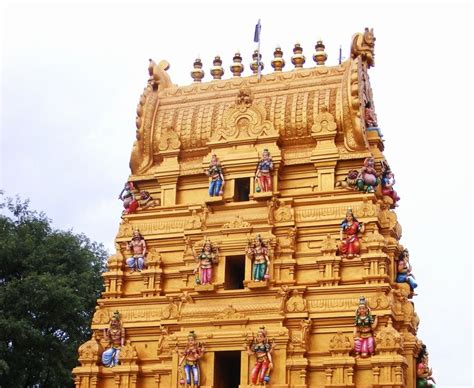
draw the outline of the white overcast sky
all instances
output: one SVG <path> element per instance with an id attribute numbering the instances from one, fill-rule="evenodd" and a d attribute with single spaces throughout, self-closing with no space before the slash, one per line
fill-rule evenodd
<path id="1" fill-rule="evenodd" d="M 472 386 L 472 204 L 472 7 L 468 1 L 452 4 L 437 2 L 387 4 L 318 2 L 287 3 L 242 1 L 237 3 L 207 3 L 203 4 L 142 2 L 138 5 L 88 2 L 64 3 L 3 2 L 1 20 L 1 163 L 0 186 L 11 196 L 17 194 L 31 199 L 32 208 L 45 211 L 56 227 L 82 232 L 111 249 L 120 219 L 121 204 L 117 197 L 129 173 L 128 163 L 135 132 L 135 109 L 147 79 L 148 58 L 169 60 L 171 66 L 169 73 L 174 83 L 184 85 L 192 82 L 189 73 L 197 54 L 202 58 L 208 81 L 213 57 L 221 54 L 228 79 L 233 53 L 240 49 L 246 68 L 244 75 L 250 74 L 248 65 L 254 48 L 253 38 L 254 26 L 259 17 L 262 21 L 261 46 L 266 74 L 271 70 L 270 62 L 275 45 L 281 45 L 287 65 L 285 70 L 291 70 L 291 51 L 295 42 L 300 42 L 307 58 L 306 67 L 313 67 L 312 55 L 317 38 L 323 38 L 329 56 L 327 65 L 337 64 L 339 45 L 348 57 L 352 34 L 372 26 L 376 35 L 375 66 L 370 71 L 376 109 L 385 141 L 385 155 L 396 175 L 396 189 L 401 197 L 397 213 L 403 229 L 402 243 L 409 249 L 419 287 L 414 306 L 421 319 L 418 336 L 427 344 L 438 387 Z"/>

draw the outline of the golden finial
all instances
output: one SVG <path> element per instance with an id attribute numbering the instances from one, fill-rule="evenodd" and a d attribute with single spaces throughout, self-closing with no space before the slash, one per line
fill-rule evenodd
<path id="1" fill-rule="evenodd" d="M 271 60 L 271 64 L 275 71 L 282 71 L 282 70 L 285 65 L 285 61 L 283 58 L 283 53 L 280 47 L 278 46 L 277 46 L 274 52 L 274 57 L 272 61 Z"/>
<path id="2" fill-rule="evenodd" d="M 239 52 L 236 52 L 233 58 L 233 63 L 230 67 L 231 72 L 232 72 L 234 77 L 240 77 L 244 69 L 244 65 L 242 63 L 242 58 Z"/>
<path id="3" fill-rule="evenodd" d="M 327 55 L 325 51 L 325 46 L 322 41 L 321 39 L 317 39 L 317 43 L 315 46 L 316 53 L 313 56 L 313 60 L 315 61 L 317 65 L 324 65 L 326 60 L 327 60 Z"/>
<path id="4" fill-rule="evenodd" d="M 257 74 L 258 72 L 258 61 L 260 64 L 260 69 L 263 70 L 264 66 L 263 62 L 261 61 L 262 57 L 262 55 L 258 53 L 258 50 L 254 50 L 254 52 L 252 56 L 253 61 L 251 62 L 250 67 L 253 72 L 253 74 Z"/>
<path id="5" fill-rule="evenodd" d="M 304 63 L 306 59 L 304 55 L 302 54 L 303 50 L 300 44 L 299 43 L 295 43 L 295 45 L 293 49 L 294 54 L 291 58 L 291 60 L 295 68 L 302 68 Z"/>
<path id="6" fill-rule="evenodd" d="M 224 70 L 222 66 L 222 61 L 220 57 L 221 56 L 215 56 L 214 60 L 213 61 L 213 66 L 210 71 L 210 72 L 214 79 L 221 79 L 224 73 Z"/>
<path id="7" fill-rule="evenodd" d="M 201 81 L 204 76 L 204 70 L 202 70 L 202 66 L 203 66 L 200 58 L 196 58 L 196 59 L 193 64 L 194 68 L 191 72 L 191 77 L 193 78 L 194 82 L 201 82 Z"/>

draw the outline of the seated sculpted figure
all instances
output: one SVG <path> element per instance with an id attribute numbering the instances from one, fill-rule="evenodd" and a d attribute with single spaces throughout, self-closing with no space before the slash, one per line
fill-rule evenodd
<path id="1" fill-rule="evenodd" d="M 435 388 L 435 381 L 432 375 L 432 370 L 428 364 L 429 359 L 428 358 L 428 353 L 426 347 L 423 343 L 416 360 L 417 364 L 417 379 L 416 388 Z"/>
<path id="2" fill-rule="evenodd" d="M 127 259 L 126 262 L 127 266 L 131 269 L 131 272 L 137 271 L 139 272 L 145 268 L 146 243 L 144 238 L 137 229 L 133 233 L 132 240 L 127 244 L 127 248 L 133 252 L 133 256 Z"/>
<path id="3" fill-rule="evenodd" d="M 359 175 L 357 179 L 357 186 L 358 190 L 363 192 L 370 193 L 375 192 L 376 187 L 380 182 L 380 178 L 379 180 L 378 174 L 375 168 L 375 162 L 374 158 L 370 157 L 364 160 L 364 164 L 360 171 Z"/>
<path id="4" fill-rule="evenodd" d="M 409 284 L 412 295 L 416 295 L 412 293 L 417 286 L 418 286 L 412 273 L 412 267 L 409 261 L 409 253 L 407 249 L 404 249 L 400 254 L 398 260 L 397 267 L 397 271 L 396 282 L 399 283 L 405 283 L 405 282 Z"/>
<path id="5" fill-rule="evenodd" d="M 343 258 L 353 258 L 359 256 L 360 252 L 360 244 L 358 236 L 359 232 L 363 233 L 365 229 L 364 224 L 356 219 L 353 214 L 352 209 L 348 208 L 345 219 L 342 222 L 340 226 L 340 237 L 339 252 Z M 343 237 L 345 233 L 346 237 Z"/>

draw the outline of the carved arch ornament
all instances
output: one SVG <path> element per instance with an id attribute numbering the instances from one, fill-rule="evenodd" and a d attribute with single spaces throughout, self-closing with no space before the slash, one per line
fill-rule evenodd
<path id="1" fill-rule="evenodd" d="M 230 106 L 223 116 L 223 126 L 215 131 L 211 137 L 211 141 L 216 142 L 226 141 L 240 139 L 253 139 L 261 137 L 279 136 L 272 122 L 265 119 L 266 113 L 264 102 L 255 103 L 251 91 L 246 88 L 240 90 L 235 102 Z"/>

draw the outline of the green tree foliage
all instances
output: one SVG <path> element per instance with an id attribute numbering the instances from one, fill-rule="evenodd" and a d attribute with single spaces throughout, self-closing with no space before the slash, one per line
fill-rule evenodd
<path id="1" fill-rule="evenodd" d="M 103 271 L 107 254 L 102 245 L 91 242 L 85 235 L 53 229 L 50 221 L 44 214 L 29 210 L 27 201 L 0 198 L 0 388 L 19 387 L 73 387 L 73 381 L 71 371 L 77 364 L 77 350 L 79 345 L 90 338 L 90 324 L 96 300 L 102 288 L 101 272 Z"/>

